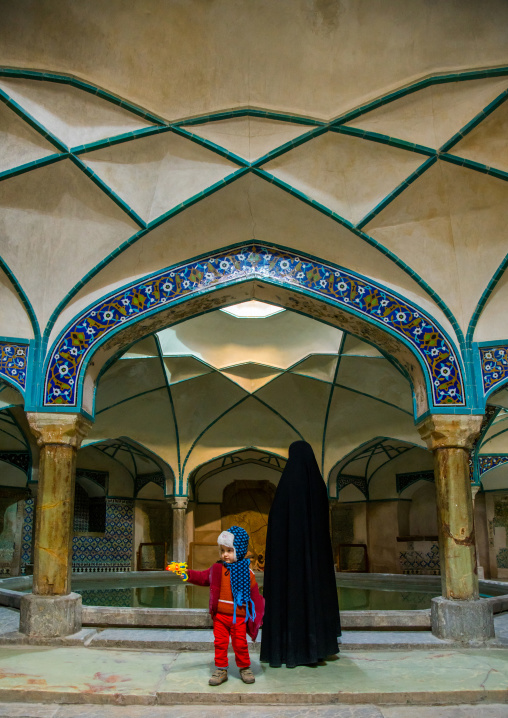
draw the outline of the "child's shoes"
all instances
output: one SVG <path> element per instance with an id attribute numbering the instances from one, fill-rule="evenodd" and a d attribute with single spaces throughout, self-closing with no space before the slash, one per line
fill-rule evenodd
<path id="1" fill-rule="evenodd" d="M 227 669 L 217 668 L 216 669 L 209 680 L 209 686 L 215 686 L 220 685 L 228 680 L 228 674 Z"/>
<path id="2" fill-rule="evenodd" d="M 255 678 L 253 673 L 250 667 L 246 667 L 248 668 L 244 668 L 240 669 L 240 676 L 243 682 L 247 684 L 251 684 L 255 682 Z"/>

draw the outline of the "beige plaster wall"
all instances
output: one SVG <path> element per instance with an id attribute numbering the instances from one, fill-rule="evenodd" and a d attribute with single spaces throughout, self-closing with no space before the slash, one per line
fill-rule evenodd
<path id="1" fill-rule="evenodd" d="M 168 555 L 171 549 L 172 526 L 171 519 L 171 510 L 169 504 L 164 501 L 141 499 L 136 499 L 134 509 L 134 560 L 137 561 L 137 554 L 140 543 L 167 542 L 168 546 Z"/>
<path id="2" fill-rule="evenodd" d="M 378 501 L 367 503 L 367 529 L 370 572 L 389 573 L 401 573 L 398 557 L 398 548 L 396 540 L 398 533 L 398 501 Z"/>
<path id="3" fill-rule="evenodd" d="M 409 522 L 409 534 L 412 536 L 438 536 L 438 531 L 436 493 L 434 484 L 429 482 L 424 481 L 414 494 L 410 505 Z"/>
<path id="4" fill-rule="evenodd" d="M 408 80 L 438 71 L 503 64 L 506 60 L 506 27 L 508 23 L 508 8 L 502 0 L 454 0 L 438 3 L 427 0 L 398 0 L 339 2 L 320 0 L 215 0 L 193 0 L 183 3 L 168 3 L 163 0 L 142 0 L 126 8 L 123 0 L 91 0 L 77 4 L 69 0 L 47 0 L 42 3 L 1 1 L 0 60 L 1 64 L 66 72 L 87 79 L 171 119 L 222 109 L 251 105 L 329 118 L 378 95 L 380 90 L 407 84 Z M 121 41 L 110 42 L 112 34 Z"/>

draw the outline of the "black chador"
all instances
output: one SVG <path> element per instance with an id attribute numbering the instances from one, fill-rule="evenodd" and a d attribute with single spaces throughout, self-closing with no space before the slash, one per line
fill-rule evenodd
<path id="1" fill-rule="evenodd" d="M 337 636 L 341 633 L 337 593 L 329 528 L 329 515 L 327 491 L 311 447 L 307 442 L 297 441 L 290 445 L 288 461 L 279 482 L 269 516 L 268 523 L 263 593 L 266 603 L 261 645 L 261 660 L 275 667 L 285 664 L 289 667 L 316 663 L 338 652 Z"/>

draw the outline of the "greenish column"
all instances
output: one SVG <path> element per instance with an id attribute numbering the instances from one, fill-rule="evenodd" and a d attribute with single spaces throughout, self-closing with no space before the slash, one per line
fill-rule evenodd
<path id="1" fill-rule="evenodd" d="M 26 416 L 40 448 L 39 467 L 39 478 L 35 528 L 33 593 L 42 596 L 64 596 L 71 592 L 71 572 L 75 471 L 77 451 L 92 423 L 79 414 L 54 414 L 30 413 Z"/>
<path id="2" fill-rule="evenodd" d="M 421 435 L 434 455 L 434 469 L 436 489 L 442 584 L 442 596 L 447 599 L 458 600 L 473 600 L 479 597 L 473 507 L 469 469 L 469 452 L 480 430 L 483 416 L 432 415 L 417 427 Z"/>

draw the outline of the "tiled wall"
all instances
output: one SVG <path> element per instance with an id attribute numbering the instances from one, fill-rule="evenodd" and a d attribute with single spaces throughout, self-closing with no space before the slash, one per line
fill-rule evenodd
<path id="1" fill-rule="evenodd" d="M 440 565 L 439 548 L 438 544 L 428 541 L 409 541 L 399 543 L 399 559 L 401 567 L 403 573 L 407 574 L 430 575 L 439 575 L 440 571 Z"/>
<path id="2" fill-rule="evenodd" d="M 132 566 L 133 548 L 133 499 L 125 499 L 107 498 L 106 503 L 106 529 L 103 536 L 74 536 L 73 541 L 73 571 L 130 571 Z M 32 498 L 25 502 L 22 555 L 22 570 L 24 574 L 26 564 L 31 563 L 31 548 L 34 514 L 34 503 Z"/>

